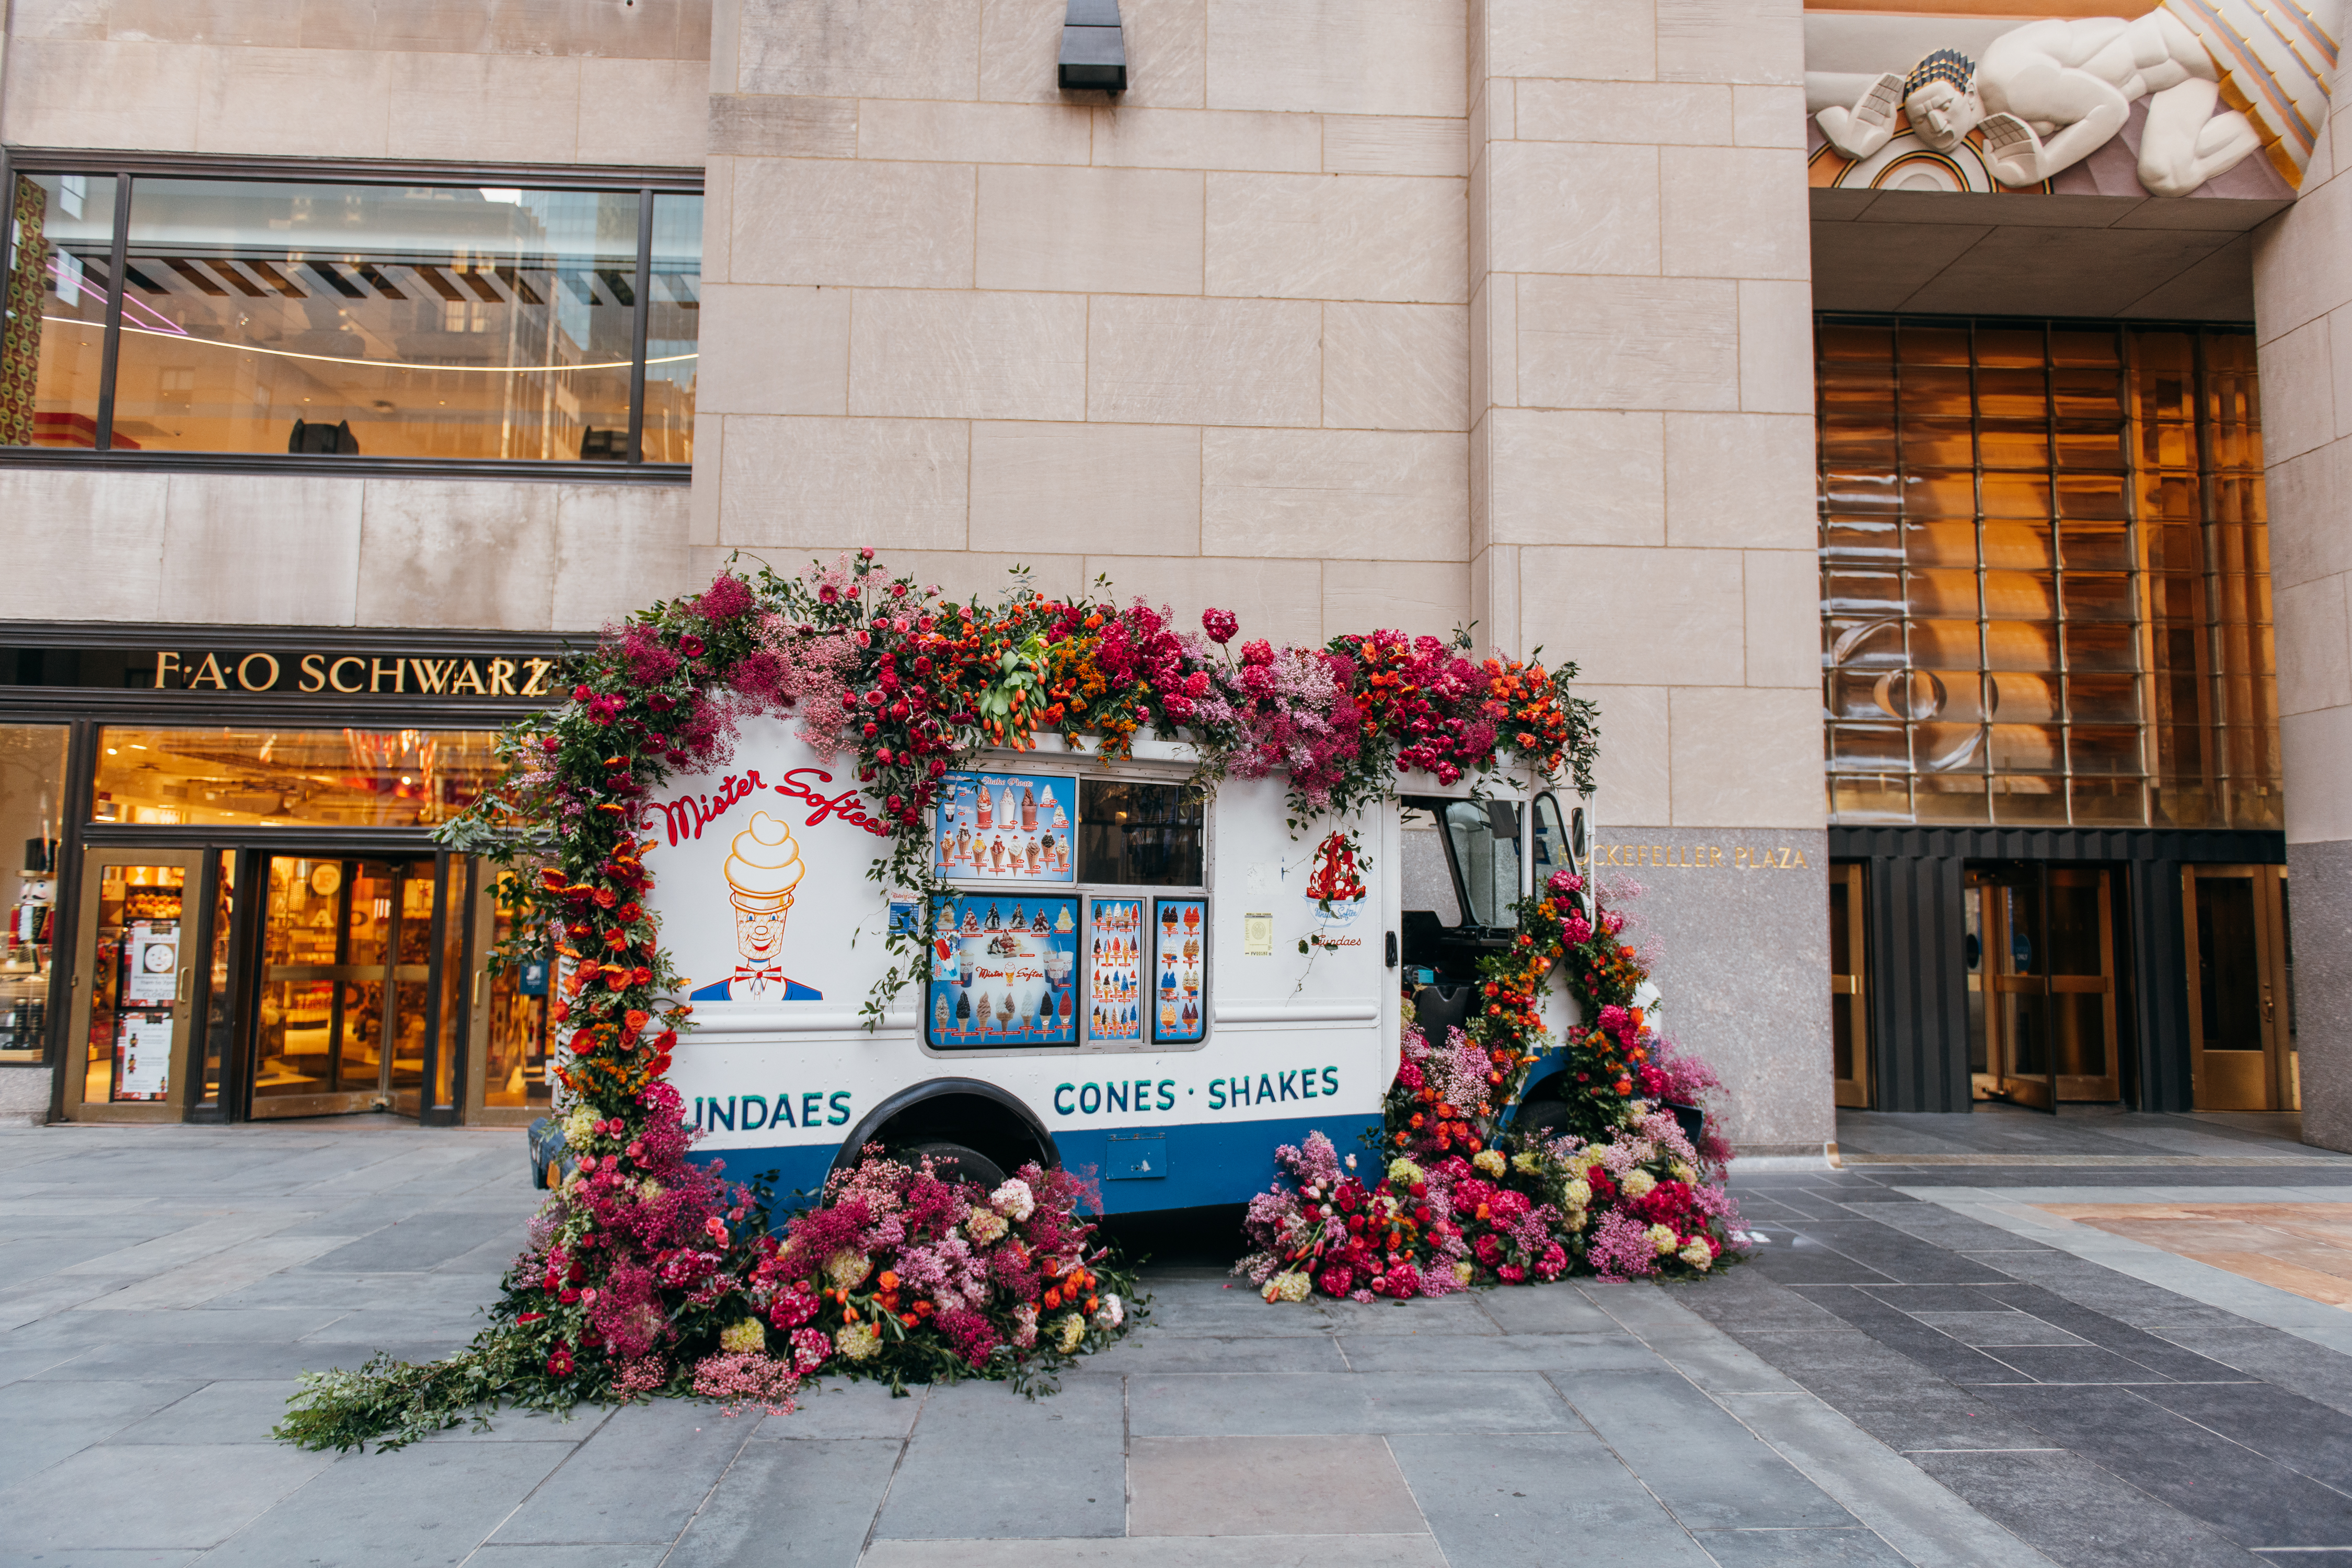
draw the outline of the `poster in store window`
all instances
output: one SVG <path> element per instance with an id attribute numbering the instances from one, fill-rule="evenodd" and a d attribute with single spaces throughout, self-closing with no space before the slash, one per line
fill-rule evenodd
<path id="1" fill-rule="evenodd" d="M 117 1023 L 115 1076 L 112 1098 L 116 1100 L 160 1100 L 166 1097 L 173 1034 L 173 1021 L 169 1013 L 158 1016 L 131 1015 L 120 1018 Z"/>
<path id="2" fill-rule="evenodd" d="M 123 938 L 124 969 L 121 1005 L 169 1007 L 175 999 L 178 965 L 178 921 L 138 921 L 128 922 Z"/>

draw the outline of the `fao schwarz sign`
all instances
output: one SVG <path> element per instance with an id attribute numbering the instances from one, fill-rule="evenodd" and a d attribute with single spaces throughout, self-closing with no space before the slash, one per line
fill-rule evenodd
<path id="1" fill-rule="evenodd" d="M 442 696 L 496 698 L 547 698 L 555 695 L 549 684 L 559 660 L 542 656 L 441 657 L 355 655 L 325 653 L 157 652 L 152 689 L 312 694 Z"/>

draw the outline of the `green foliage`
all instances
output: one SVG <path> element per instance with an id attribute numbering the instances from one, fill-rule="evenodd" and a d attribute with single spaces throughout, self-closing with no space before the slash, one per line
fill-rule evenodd
<path id="1" fill-rule="evenodd" d="M 418 1364 L 379 1353 L 357 1368 L 303 1373 L 288 1414 L 271 1434 L 278 1439 L 309 1450 L 362 1450 L 373 1441 L 380 1451 L 390 1451 L 463 1423 L 470 1416 L 477 1430 L 489 1430 L 489 1416 L 503 1405 L 567 1414 L 575 1400 L 563 1385 L 542 1376 L 538 1357 L 514 1334 L 494 1329 L 480 1335 L 467 1349 L 445 1361 Z"/>

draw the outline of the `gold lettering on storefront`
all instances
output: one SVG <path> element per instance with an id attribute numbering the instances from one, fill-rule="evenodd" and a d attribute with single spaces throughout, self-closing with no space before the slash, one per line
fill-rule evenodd
<path id="1" fill-rule="evenodd" d="M 1597 865 L 1618 868 L 1770 870 L 1811 869 L 1802 849 L 1786 846 L 1742 845 L 1687 845 L 1682 846 L 1609 844 L 1595 847 Z"/>
<path id="2" fill-rule="evenodd" d="M 438 658 L 307 654 L 296 655 L 290 672 L 277 656 L 265 652 L 232 653 L 158 651 L 152 689 L 233 689 L 229 681 L 247 692 L 318 693 L 544 698 L 554 695 L 550 682 L 559 661 L 547 657 L 455 657 Z"/>

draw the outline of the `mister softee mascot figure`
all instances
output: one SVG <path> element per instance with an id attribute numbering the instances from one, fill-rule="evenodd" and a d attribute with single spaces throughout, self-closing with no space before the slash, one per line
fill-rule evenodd
<path id="1" fill-rule="evenodd" d="M 694 1001 L 775 1000 L 821 1000 L 823 992 L 785 976 L 779 963 L 782 940 L 794 892 L 805 870 L 797 844 L 786 824 L 761 811 L 733 840 L 724 868 L 733 910 L 739 961 L 731 974 L 689 993 Z"/>

